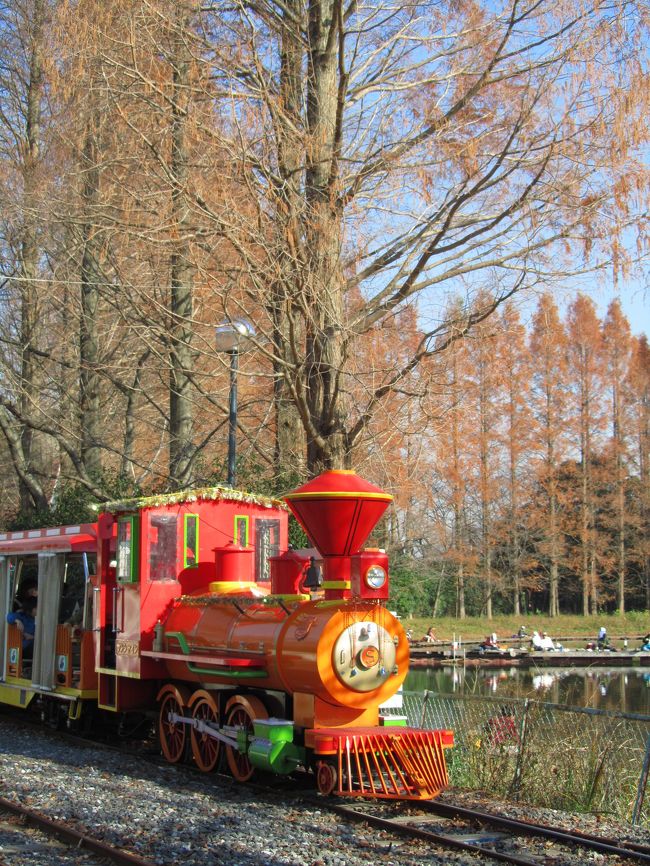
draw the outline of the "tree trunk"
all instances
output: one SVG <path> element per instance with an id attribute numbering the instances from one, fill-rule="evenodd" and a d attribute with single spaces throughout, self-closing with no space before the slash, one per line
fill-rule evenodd
<path id="1" fill-rule="evenodd" d="M 191 262 L 189 239 L 191 228 L 186 196 L 189 157 L 186 139 L 187 113 L 189 103 L 190 69 L 191 56 L 188 41 L 190 12 L 188 6 L 180 5 L 175 22 L 172 85 L 171 159 L 170 170 L 172 180 L 171 205 L 174 234 L 170 264 L 171 297 L 170 310 L 170 443 L 169 476 L 173 486 L 187 486 L 191 484 L 194 447 L 192 439 L 193 427 L 193 390 L 192 386 L 193 364 L 192 340 L 193 292 L 193 266 Z"/>
<path id="2" fill-rule="evenodd" d="M 559 556 L 558 533 L 557 504 L 557 497 L 553 491 L 550 497 L 549 508 L 550 512 L 549 517 L 549 526 L 551 543 L 550 548 L 549 593 L 549 615 L 553 617 L 560 615 L 559 599 Z"/>
<path id="3" fill-rule="evenodd" d="M 465 578 L 463 565 L 460 562 L 457 572 L 457 617 L 462 620 L 462 619 L 466 618 L 465 593 Z"/>
<path id="4" fill-rule="evenodd" d="M 589 616 L 590 584 L 589 560 L 588 537 L 589 530 L 588 523 L 588 513 L 586 501 L 587 497 L 587 480 L 583 457 L 581 484 L 581 529 L 580 533 L 581 541 L 581 578 L 582 582 L 583 616 Z"/>
<path id="5" fill-rule="evenodd" d="M 591 528 L 590 515 L 591 511 L 589 466 L 591 457 L 589 446 L 589 396 L 584 377 L 580 384 L 581 392 L 580 423 L 581 475 L 581 574 L 583 594 L 583 614 L 588 617 L 590 609 L 590 601 L 593 597 L 592 586 L 591 553 Z"/>
<path id="6" fill-rule="evenodd" d="M 549 558 L 550 562 L 549 575 L 549 613 L 550 617 L 559 616 L 559 529 L 558 525 L 555 456 L 555 451 L 551 428 L 551 394 L 547 389 L 546 457 L 547 487 L 548 504 L 549 508 L 548 525 L 547 529 L 550 543 Z"/>
<path id="7" fill-rule="evenodd" d="M 509 403 L 510 427 L 509 455 L 510 485 L 510 564 L 513 592 L 513 614 L 518 617 L 521 612 L 520 596 L 521 586 L 521 569 L 520 564 L 518 522 L 519 518 L 516 449 L 514 433 L 516 428 L 515 413 L 514 409 L 515 397 L 513 390 L 511 390 Z M 511 388 L 513 384 L 511 380 L 510 384 Z"/>
<path id="8" fill-rule="evenodd" d="M 43 35 L 45 20 L 45 0 L 34 0 L 31 35 L 31 53 L 29 65 L 29 81 L 27 86 L 25 146 L 22 168 L 24 191 L 20 273 L 21 279 L 21 318 L 20 337 L 21 357 L 20 370 L 21 386 L 19 411 L 22 418 L 28 420 L 38 411 L 40 388 L 36 350 L 39 343 L 39 297 L 37 280 L 39 255 L 38 240 L 38 180 L 37 175 L 40 159 L 40 146 L 43 87 Z M 37 445 L 38 437 L 29 423 L 24 423 L 20 438 L 25 472 L 41 476 L 40 487 L 42 483 L 41 458 Z M 21 510 L 45 509 L 48 503 L 44 495 L 35 496 L 35 485 L 27 485 L 19 475 L 19 491 Z"/>
<path id="9" fill-rule="evenodd" d="M 309 0 L 309 54 L 307 78 L 307 117 L 309 134 L 305 196 L 307 208 L 306 245 L 309 279 L 307 288 L 309 316 L 306 337 L 307 404 L 313 428 L 308 435 L 307 454 L 309 473 L 315 474 L 323 469 L 350 467 L 351 456 L 349 452 L 340 382 L 344 364 L 344 313 L 343 280 L 340 268 L 342 220 L 337 198 L 338 174 L 336 163 L 337 137 L 337 115 L 339 88 L 337 79 L 341 8 L 341 0 Z"/>
<path id="10" fill-rule="evenodd" d="M 589 564 L 589 572 L 591 600 L 590 609 L 591 615 L 597 615 L 599 612 L 599 594 L 597 582 L 597 578 L 596 557 L 593 548 L 590 553 Z"/>
<path id="11" fill-rule="evenodd" d="M 451 430 L 452 472 L 452 496 L 454 520 L 452 531 L 452 547 L 457 563 L 457 578 L 456 589 L 457 607 L 456 614 L 459 619 L 464 619 L 466 615 L 465 600 L 465 578 L 463 562 L 465 543 L 464 498 L 464 484 L 461 463 L 461 449 L 458 402 L 459 398 L 458 387 L 460 372 L 459 358 L 455 346 L 452 350 L 452 364 L 451 373 L 452 377 L 451 392 L 452 406 L 450 424 Z"/>
<path id="12" fill-rule="evenodd" d="M 306 443 L 304 426 L 296 409 L 290 381 L 295 375 L 296 358 L 300 355 L 300 346 L 304 341 L 304 327 L 296 314 L 298 299 L 295 294 L 295 287 L 300 284 L 301 250 L 300 211 L 302 150 L 296 132 L 301 127 L 303 48 L 298 29 L 293 22 L 302 20 L 304 6 L 302 0 L 287 0 L 285 16 L 287 20 L 282 32 L 281 69 L 281 109 L 278 113 L 278 143 L 279 171 L 282 178 L 282 187 L 277 192 L 277 226 L 278 244 L 277 255 L 280 277 L 271 291 L 272 301 L 271 313 L 275 349 L 274 362 L 275 451 L 274 460 L 276 476 L 281 477 L 293 474 L 303 477 L 306 473 Z M 287 255 L 287 245 L 292 254 Z"/>
<path id="13" fill-rule="evenodd" d="M 490 487 L 489 468 L 489 452 L 490 448 L 489 437 L 488 410 L 487 375 L 486 365 L 484 359 L 479 359 L 479 404 L 480 426 L 480 470 L 481 524 L 482 548 L 485 588 L 485 611 L 488 619 L 492 619 L 493 615 L 492 547 L 491 538 L 491 525 L 489 509 L 489 491 Z"/>
<path id="14" fill-rule="evenodd" d="M 617 547 L 617 609 L 620 614 L 625 614 L 625 579 L 626 557 L 625 541 L 626 523 L 624 462 L 623 458 L 622 417 L 622 411 L 620 395 L 620 382 L 614 381 L 612 389 L 613 437 L 614 442 L 616 469 L 616 495 L 617 529 L 618 540 Z M 614 369 L 618 373 L 618 364 Z"/>
<path id="15" fill-rule="evenodd" d="M 98 479 L 102 468 L 100 443 L 102 420 L 100 416 L 100 383 L 98 373 L 99 349 L 97 331 L 97 315 L 100 277 L 98 265 L 98 247 L 95 237 L 95 228 L 93 216 L 99 202 L 100 182 L 96 142 L 97 117 L 92 119 L 87 128 L 82 162 L 84 174 L 83 198 L 84 206 L 84 223 L 82 227 L 83 252 L 81 266 L 80 364 L 80 409 L 81 457 L 86 473 L 94 479 Z"/>

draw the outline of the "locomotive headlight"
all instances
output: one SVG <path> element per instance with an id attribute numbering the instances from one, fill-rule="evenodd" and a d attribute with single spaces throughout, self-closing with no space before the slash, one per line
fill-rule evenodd
<path id="1" fill-rule="evenodd" d="M 374 590 L 380 589 L 384 584 L 386 580 L 386 572 L 384 568 L 378 565 L 372 565 L 367 571 L 365 575 L 365 581 L 368 587 Z"/>
<path id="2" fill-rule="evenodd" d="M 333 647 L 332 662 L 334 670 L 341 681 L 352 690 L 358 692 L 370 692 L 382 686 L 391 676 L 396 663 L 397 651 L 390 632 L 382 625 L 369 621 L 353 623 L 342 631 Z"/>

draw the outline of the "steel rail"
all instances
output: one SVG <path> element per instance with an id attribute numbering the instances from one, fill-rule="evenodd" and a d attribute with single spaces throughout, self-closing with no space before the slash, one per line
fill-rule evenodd
<path id="1" fill-rule="evenodd" d="M 521 856 L 516 854 L 510 854 L 467 842 L 450 836 L 422 829 L 387 818 L 383 818 L 356 810 L 352 807 L 327 803 L 326 808 L 348 819 L 367 823 L 377 828 L 402 836 L 419 839 L 437 844 L 444 848 L 454 848 L 477 855 L 481 855 L 517 866 L 540 866 L 540 860 Z"/>
<path id="2" fill-rule="evenodd" d="M 601 837 L 581 831 L 570 832 L 562 829 L 506 817 L 496 814 L 435 801 L 423 801 L 419 806 L 432 813 L 445 817 L 460 817 L 482 821 L 496 827 L 501 827 L 527 835 L 536 835 L 593 849 L 600 852 L 626 856 L 632 855 L 642 862 L 650 862 L 650 846 L 630 841 L 622 841 L 605 837 Z"/>
<path id="3" fill-rule="evenodd" d="M 628 842 L 624 848 L 615 840 L 601 839 L 580 833 L 573 834 L 567 831 L 534 824 L 465 808 L 425 801 L 418 802 L 417 807 L 442 817 L 461 817 L 467 820 L 481 821 L 493 826 L 508 830 L 517 836 L 530 835 L 544 836 L 564 844 L 585 847 L 601 852 L 636 860 L 642 863 L 650 863 L 650 847 Z M 541 863 L 539 858 L 522 856 L 518 854 L 503 852 L 455 838 L 451 835 L 435 832 L 411 825 L 407 819 L 383 818 L 349 806 L 328 803 L 326 807 L 347 818 L 358 821 L 364 821 L 374 826 L 396 834 L 427 840 L 448 848 L 452 847 L 465 851 L 482 854 L 493 859 L 508 863 L 529 866 Z"/>
<path id="4" fill-rule="evenodd" d="M 146 860 L 137 855 L 110 845 L 72 828 L 64 824 L 53 820 L 16 802 L 0 797 L 0 810 L 14 814 L 22 818 L 32 826 L 36 827 L 50 836 L 55 836 L 76 847 L 82 847 L 111 860 L 119 866 L 157 866 L 152 861 Z"/>

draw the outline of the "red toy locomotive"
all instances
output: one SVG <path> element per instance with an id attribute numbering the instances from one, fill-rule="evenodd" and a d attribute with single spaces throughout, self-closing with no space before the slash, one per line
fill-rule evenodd
<path id="1" fill-rule="evenodd" d="M 173 764 L 189 757 L 205 772 L 217 767 L 223 755 L 234 778 L 246 782 L 257 769 L 286 775 L 301 767 L 313 772 L 321 793 L 379 798 L 420 799 L 435 797 L 448 782 L 443 749 L 454 744 L 451 731 L 409 729 L 404 718 L 381 713 L 381 706 L 398 691 L 409 668 L 409 645 L 399 621 L 387 610 L 388 562 L 385 552 L 362 547 L 392 498 L 350 471 L 328 471 L 284 497 L 286 503 L 222 487 L 105 504 L 96 524 L 0 534 L 0 658 L 2 662 L 1 703 L 38 708 L 51 723 L 83 721 L 96 708 L 113 714 L 156 713 L 161 750 Z M 6 614 L 29 580 L 37 580 L 38 602 L 32 660 L 23 657 L 24 637 L 16 625 L 6 624 Z M 287 548 L 287 504 L 316 546 L 313 558 Z"/>

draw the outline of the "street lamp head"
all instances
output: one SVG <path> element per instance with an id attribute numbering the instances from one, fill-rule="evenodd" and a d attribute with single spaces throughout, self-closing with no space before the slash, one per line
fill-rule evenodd
<path id="1" fill-rule="evenodd" d="M 255 335 L 255 330 L 251 322 L 243 318 L 237 318 L 230 320 L 224 321 L 215 328 L 215 343 L 217 351 L 226 353 L 239 352 L 246 349 L 251 342 Z"/>
<path id="2" fill-rule="evenodd" d="M 237 404 L 237 381 L 238 359 L 239 353 L 249 347 L 255 335 L 255 329 L 249 321 L 243 318 L 225 320 L 215 328 L 215 339 L 216 351 L 230 354 L 230 384 L 229 407 L 228 442 L 228 486 L 232 488 L 235 484 L 236 460 Z"/>

